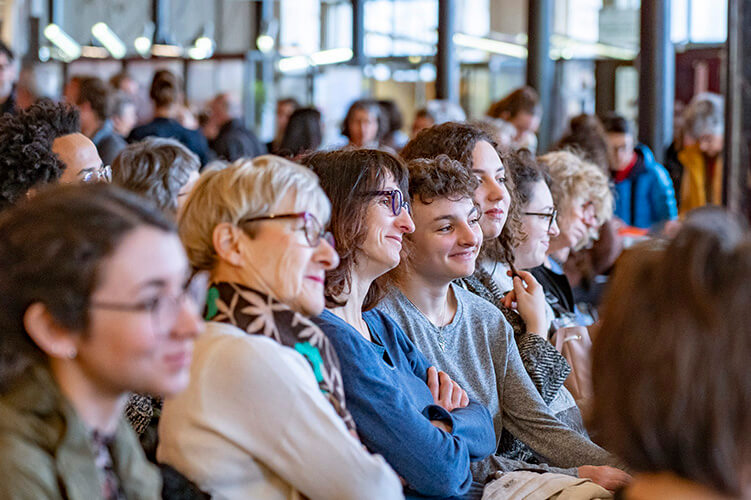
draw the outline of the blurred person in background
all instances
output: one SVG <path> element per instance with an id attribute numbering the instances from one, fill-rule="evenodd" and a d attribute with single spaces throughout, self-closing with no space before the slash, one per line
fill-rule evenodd
<path id="1" fill-rule="evenodd" d="M 410 138 L 401 130 L 404 124 L 403 117 L 395 101 L 390 99 L 385 100 L 379 100 L 378 103 L 381 108 L 381 115 L 385 124 L 383 137 L 381 143 L 397 152 L 402 149 Z"/>
<path id="2" fill-rule="evenodd" d="M 285 157 L 295 160 L 308 153 L 313 152 L 319 149 L 323 140 L 322 119 L 320 111 L 312 107 L 307 108 L 299 108 L 290 116 L 286 130 L 279 147 L 279 154 Z"/>
<path id="3" fill-rule="evenodd" d="M 181 391 L 188 385 L 193 342 L 203 327 L 199 312 L 205 296 L 205 279 L 189 279 L 190 269 L 174 226 L 157 210 L 138 197 L 108 185 L 58 186 L 6 211 L 0 216 L 0 307 L 0 414 L 0 498 L 161 499 L 161 482 L 157 468 L 149 464 L 122 414 L 129 392 L 134 391 L 168 396 Z"/>
<path id="4" fill-rule="evenodd" d="M 581 159 L 593 163 L 606 173 L 610 170 L 608 137 L 602 123 L 596 115 L 581 114 L 571 118 L 568 129 L 555 145 L 550 149 L 553 151 L 566 150 L 578 155 Z"/>
<path id="5" fill-rule="evenodd" d="M 630 123 L 623 116 L 613 113 L 602 118 L 608 141 L 611 175 L 614 182 L 615 200 L 615 215 L 628 225 L 649 230 L 654 226 L 677 218 L 676 198 L 670 177 L 666 169 L 656 161 L 651 150 L 644 144 L 635 144 Z"/>
<path id="6" fill-rule="evenodd" d="M 289 119 L 294 111 L 300 107 L 300 103 L 293 97 L 287 97 L 277 101 L 276 108 L 276 130 L 273 140 L 266 145 L 269 153 L 275 154 L 279 154 L 279 147 L 284 136 Z"/>
<path id="7" fill-rule="evenodd" d="M 412 138 L 414 138 L 419 132 L 436 124 L 435 118 L 432 115 L 425 107 L 416 111 L 412 126 Z"/>
<path id="8" fill-rule="evenodd" d="M 198 156 L 203 166 L 209 161 L 209 150 L 207 140 L 200 132 L 186 128 L 177 121 L 177 116 L 182 105 L 181 100 L 182 92 L 179 87 L 180 83 L 176 76 L 164 69 L 155 73 L 149 94 L 155 105 L 154 118 L 150 123 L 136 127 L 128 138 L 128 142 L 135 142 L 150 136 L 174 138 L 181 142 Z"/>
<path id="9" fill-rule="evenodd" d="M 32 196 L 45 185 L 57 183 L 67 184 L 84 182 L 109 181 L 111 177 L 111 168 L 103 165 L 95 146 L 80 130 L 79 112 L 66 103 L 54 103 L 49 100 L 41 100 L 16 115 L 6 114 L 0 117 L 0 210 L 28 196 Z"/>
<path id="10" fill-rule="evenodd" d="M 151 137 L 125 147 L 112 164 L 112 183 L 149 199 L 163 211 L 173 217 L 177 215 L 178 209 L 185 201 L 199 175 L 200 162 L 198 157 L 175 139 Z"/>
<path id="11" fill-rule="evenodd" d="M 112 76 L 109 81 L 110 86 L 117 91 L 121 92 L 130 97 L 132 101 L 135 105 L 137 118 L 135 123 L 138 124 L 146 123 L 151 118 L 152 110 L 147 98 L 143 93 L 140 85 L 130 73 L 123 71 Z M 121 134 L 126 138 L 129 134 Z"/>
<path id="12" fill-rule="evenodd" d="M 696 95 L 684 110 L 682 118 L 682 126 L 679 133 L 679 141 L 673 142 L 667 152 L 666 165 L 670 173 L 678 200 L 679 213 L 683 214 L 694 208 L 708 204 L 718 205 L 722 203 L 722 176 L 723 172 L 722 155 L 724 147 L 724 98 L 720 95 L 707 92 Z"/>
<path id="13" fill-rule="evenodd" d="M 114 131 L 122 137 L 128 137 L 138 121 L 136 104 L 132 97 L 121 91 L 117 91 L 114 95 L 111 119 L 113 125 Z"/>
<path id="14" fill-rule="evenodd" d="M 82 75 L 73 75 L 65 84 L 63 90 L 63 100 L 69 104 L 74 105 L 78 100 L 78 95 L 80 87 L 80 83 L 83 77 Z"/>
<path id="15" fill-rule="evenodd" d="M 78 98 L 76 105 L 80 113 L 81 127 L 82 133 L 91 139 L 97 148 L 100 157 L 105 164 L 110 165 L 116 156 L 127 144 L 124 138 L 117 133 L 111 120 L 113 104 L 112 90 L 104 81 L 96 77 L 82 77 L 79 86 Z"/>
<path id="16" fill-rule="evenodd" d="M 539 96 L 533 88 L 526 86 L 515 90 L 500 100 L 492 104 L 485 115 L 491 118 L 509 123 L 517 130 L 514 139 L 514 146 L 518 148 L 526 148 L 533 152 L 536 150 L 537 142 L 536 133 L 538 129 L 543 111 L 540 104 Z"/>
<path id="17" fill-rule="evenodd" d="M 209 104 L 209 112 L 208 121 L 205 126 L 216 131 L 216 137 L 212 138 L 209 145 L 216 154 L 218 158 L 227 161 L 234 161 L 240 158 L 253 158 L 266 153 L 266 147 L 259 140 L 254 133 L 246 128 L 241 117 L 241 104 L 236 97 L 228 93 L 220 93 Z"/>
<path id="18" fill-rule="evenodd" d="M 16 113 L 16 82 L 18 78 L 17 69 L 13 52 L 4 42 L 0 41 L 0 115 L 7 113 Z"/>
<path id="19" fill-rule="evenodd" d="M 618 499 L 689 499 L 702 500 L 751 497 L 751 372 L 747 366 L 751 351 L 751 310 L 748 299 L 751 295 L 751 242 L 744 227 L 723 210 L 709 207 L 692 212 L 672 242 L 650 241 L 628 251 L 618 262 L 602 311 L 602 324 L 593 346 L 594 411 L 592 420 L 600 440 L 635 472 L 632 484 L 615 494 Z"/>
<path id="20" fill-rule="evenodd" d="M 350 140 L 344 148 L 351 149 L 381 149 L 380 140 L 382 131 L 380 123 L 381 109 L 377 102 L 372 99 L 361 99 L 354 102 L 350 107 L 342 123 L 341 134 Z M 388 148 L 389 152 L 394 151 Z"/>

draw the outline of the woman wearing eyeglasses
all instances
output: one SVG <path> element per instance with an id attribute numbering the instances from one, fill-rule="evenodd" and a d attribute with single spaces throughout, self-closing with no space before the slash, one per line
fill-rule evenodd
<path id="1" fill-rule="evenodd" d="M 122 416 L 129 391 L 161 395 L 172 395 L 187 387 L 194 340 L 203 326 L 197 310 L 205 292 L 205 281 L 189 279 L 189 265 L 174 228 L 159 211 L 135 196 L 108 185 L 58 186 L 5 211 L 0 219 L 0 355 L 0 498 L 89 499 L 161 499 L 161 482 L 158 470 L 146 460 L 135 435 Z"/>
<path id="2" fill-rule="evenodd" d="M 223 168 L 205 171 L 192 190 L 179 217 L 180 234 L 194 268 L 209 271 L 211 279 L 206 308 L 207 330 L 197 341 L 189 388 L 176 398 L 166 400 L 159 425 L 158 459 L 174 467 L 214 497 L 233 499 L 262 498 L 267 499 L 402 498 L 400 481 L 384 460 L 363 450 L 345 399 L 339 362 L 328 337 L 308 319 L 324 310 L 324 276 L 339 263 L 330 234 L 324 232 L 331 206 L 312 171 L 278 157 L 264 156 L 252 160 L 240 160 Z"/>
<path id="3" fill-rule="evenodd" d="M 402 161 L 390 154 L 374 150 L 318 152 L 305 161 L 319 176 L 322 186 L 333 202 L 332 229 L 341 258 L 339 267 L 328 272 L 326 286 L 327 310 L 314 320 L 331 339 L 341 362 L 345 394 L 363 443 L 372 451 L 382 454 L 404 481 L 407 497 L 423 495 L 443 498 L 481 493 L 482 489 L 472 482 L 470 463 L 481 459 L 493 452 L 495 440 L 492 422 L 487 408 L 468 400 L 466 393 L 444 373 L 435 369 L 390 317 L 374 308 L 387 292 L 379 278 L 399 264 L 403 237 L 415 230 L 406 200 L 408 174 Z"/>

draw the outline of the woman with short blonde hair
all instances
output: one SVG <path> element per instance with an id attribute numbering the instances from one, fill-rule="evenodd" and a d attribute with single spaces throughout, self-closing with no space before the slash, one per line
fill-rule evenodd
<path id="1" fill-rule="evenodd" d="M 301 166 L 271 155 L 211 168 L 200 177 L 179 216 L 179 232 L 193 267 L 210 272 L 211 280 L 206 311 L 207 329 L 196 345 L 190 385 L 184 393 L 165 403 L 159 427 L 158 459 L 176 468 L 213 496 L 224 498 L 324 499 L 335 498 L 402 498 L 400 480 L 381 457 L 368 454 L 357 439 L 355 426 L 345 401 L 339 360 L 327 336 L 308 319 L 324 310 L 324 274 L 339 264 L 330 233 L 324 232 L 332 210 L 315 174 Z"/>

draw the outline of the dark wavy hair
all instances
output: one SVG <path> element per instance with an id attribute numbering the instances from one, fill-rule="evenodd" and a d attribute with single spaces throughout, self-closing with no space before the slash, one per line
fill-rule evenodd
<path id="1" fill-rule="evenodd" d="M 492 260 L 513 263 L 513 248 L 518 238 L 521 226 L 518 205 L 515 198 L 515 190 L 512 178 L 509 174 L 504 152 L 497 144 L 488 132 L 471 124 L 455 122 L 446 122 L 423 130 L 404 147 L 400 153 L 403 158 L 408 161 L 420 158 L 434 158 L 439 155 L 446 155 L 450 158 L 459 162 L 470 173 L 473 167 L 473 152 L 477 143 L 484 141 L 491 145 L 498 153 L 507 172 L 507 186 L 511 199 L 507 220 L 499 237 L 491 242 L 486 242 L 482 248 L 483 256 Z"/>
<path id="2" fill-rule="evenodd" d="M 143 224 L 174 233 L 175 228 L 158 210 L 145 200 L 109 184 L 92 184 L 56 186 L 42 191 L 32 199 L 23 201 L 0 214 L 0 291 L 0 380 L 0 386 L 8 384 L 31 364 L 46 360 L 44 354 L 27 334 L 24 325 L 24 313 L 32 303 L 42 303 L 59 325 L 72 330 L 85 331 L 88 326 L 89 301 L 100 280 L 100 263 L 113 253 L 126 234 Z"/>
<path id="3" fill-rule="evenodd" d="M 109 86 L 101 79 L 97 77 L 84 77 L 80 80 L 78 99 L 76 104 L 80 106 L 83 103 L 88 102 L 92 110 L 101 122 L 111 117 L 113 113 L 113 104 L 114 97 L 113 92 Z"/>
<path id="4" fill-rule="evenodd" d="M 55 103 L 48 99 L 42 99 L 16 115 L 6 114 L 0 117 L 0 210 L 6 208 L 25 196 L 30 189 L 37 186 L 57 182 L 65 168 L 65 164 L 52 150 L 52 144 L 56 138 L 75 133 L 80 132 L 80 119 L 78 111 L 70 105 L 63 103 Z"/>
<path id="5" fill-rule="evenodd" d="M 359 99 L 351 104 L 343 121 L 341 127 L 341 132 L 343 136 L 350 138 L 349 123 L 356 111 L 360 110 L 364 110 L 374 115 L 379 123 L 378 132 L 376 136 L 377 141 L 381 139 L 385 132 L 384 127 L 385 124 L 382 115 L 382 111 L 377 100 L 371 99 Z"/>
<path id="6" fill-rule="evenodd" d="M 670 472 L 732 498 L 747 497 L 750 488 L 748 470 L 751 463 L 751 372 L 748 365 L 751 354 L 751 309 L 751 242 L 743 227 L 719 208 L 692 213 L 672 243 L 652 242 L 626 252 L 617 263 L 604 304 L 601 327 L 593 345 L 593 423 L 604 446 L 637 472 Z"/>
<path id="7" fill-rule="evenodd" d="M 489 108 L 486 114 L 492 118 L 511 119 L 521 112 L 528 113 L 534 115 L 541 113 L 539 93 L 533 88 L 528 86 L 524 86 L 515 90 L 500 100 L 492 104 Z"/>
<path id="8" fill-rule="evenodd" d="M 344 305 L 351 289 L 351 272 L 358 260 L 367 232 L 365 221 L 368 207 L 375 201 L 372 196 L 363 196 L 362 193 L 379 190 L 383 188 L 387 175 L 391 175 L 403 194 L 408 193 L 408 172 L 403 162 L 394 155 L 378 150 L 361 149 L 352 151 L 336 151 L 315 153 L 303 159 L 302 163 L 310 167 L 319 177 L 321 186 L 332 203 L 332 214 L 330 222 L 330 229 L 336 241 L 336 249 L 340 259 L 340 265 L 334 270 L 327 272 L 325 290 L 327 306 L 332 307 Z M 364 301 L 363 310 L 373 309 L 385 295 L 384 280 L 379 279 L 373 283 Z"/>

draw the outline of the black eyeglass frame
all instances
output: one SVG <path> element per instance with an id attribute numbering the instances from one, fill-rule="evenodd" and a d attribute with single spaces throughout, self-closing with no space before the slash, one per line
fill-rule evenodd
<path id="1" fill-rule="evenodd" d="M 409 202 L 405 200 L 402 192 L 398 189 L 386 190 L 366 191 L 361 194 L 368 196 L 391 196 L 391 205 L 392 213 L 396 218 L 400 215 L 402 209 L 406 209 L 407 213 L 411 215 L 411 206 Z"/>
<path id="2" fill-rule="evenodd" d="M 253 222 L 268 220 L 277 220 L 282 219 L 301 218 L 305 221 L 302 230 L 305 236 L 307 242 L 310 247 L 315 248 L 319 245 L 322 239 L 326 241 L 333 248 L 335 248 L 335 241 L 332 233 L 326 230 L 314 214 L 306 211 L 301 212 L 282 214 L 271 214 L 263 216 L 253 217 L 241 219 L 238 224 L 241 225 Z"/>
<path id="3" fill-rule="evenodd" d="M 524 215 L 536 216 L 549 218 L 549 222 L 548 224 L 547 231 L 550 231 L 553 223 L 556 219 L 558 214 L 558 210 L 554 209 L 551 213 L 533 212 L 523 212 Z"/>

